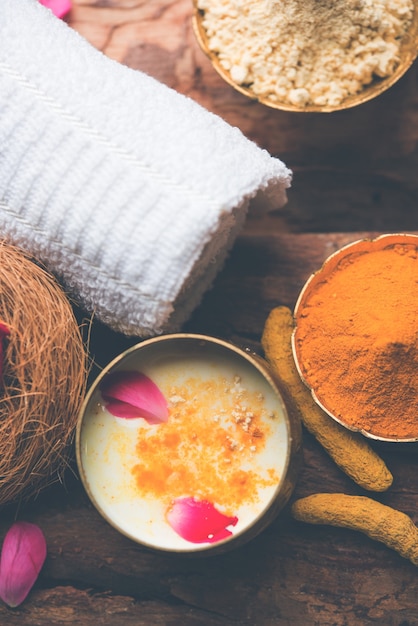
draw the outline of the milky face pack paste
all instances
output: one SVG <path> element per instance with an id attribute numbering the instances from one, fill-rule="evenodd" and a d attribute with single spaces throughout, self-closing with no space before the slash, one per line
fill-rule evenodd
<path id="1" fill-rule="evenodd" d="M 115 369 L 141 372 L 158 387 L 167 402 L 168 420 L 155 425 L 142 418 L 126 419 L 114 416 L 108 411 L 99 384 L 92 392 L 88 400 L 79 432 L 78 453 L 82 476 L 89 494 L 104 517 L 125 534 L 146 545 L 167 550 L 190 551 L 206 549 L 241 535 L 270 508 L 285 477 L 289 460 L 289 430 L 285 407 L 269 381 L 253 363 L 220 343 L 184 340 L 178 350 L 175 343 L 154 344 L 155 350 L 148 349 L 133 351 Z"/>

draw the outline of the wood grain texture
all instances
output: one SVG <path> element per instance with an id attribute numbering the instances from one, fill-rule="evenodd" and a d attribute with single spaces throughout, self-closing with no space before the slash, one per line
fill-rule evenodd
<path id="1" fill-rule="evenodd" d="M 416 63 L 401 81 L 379 99 L 352 110 L 333 114 L 305 115 L 270 110 L 246 99 L 223 83 L 197 45 L 191 27 L 192 0 L 73 0 L 73 8 L 66 21 L 107 56 L 136 70 L 144 71 L 180 92 L 186 94 L 243 131 L 249 137 L 280 158 L 295 172 L 287 206 L 277 213 L 248 221 L 222 271 L 183 330 L 211 334 L 245 345 L 260 353 L 260 337 L 270 309 L 281 304 L 293 307 L 303 283 L 331 252 L 358 238 L 383 232 L 418 231 L 418 95 Z M 0 603 L 0 626 L 60 626 L 69 624 L 115 626 L 418 626 L 418 573 L 416 567 L 382 545 L 350 530 L 305 525 L 291 520 L 288 507 L 268 529 L 245 546 L 216 557 L 189 558 L 150 552 L 122 536 L 104 521 L 90 503 L 73 469 L 67 473 L 65 484 L 52 487 L 31 504 L 5 509 L 0 519 L 0 539 L 16 516 L 38 523 L 47 535 L 48 557 L 38 582 L 25 603 L 13 611 Z M 376 445 L 395 477 L 392 489 L 376 498 L 409 514 L 418 524 L 418 446 Z M 294 498 L 319 491 L 362 492 L 342 473 L 313 438 L 305 432 L 302 467 Z M 99 367 L 133 343 L 96 323 L 92 329 L 91 352 Z"/>

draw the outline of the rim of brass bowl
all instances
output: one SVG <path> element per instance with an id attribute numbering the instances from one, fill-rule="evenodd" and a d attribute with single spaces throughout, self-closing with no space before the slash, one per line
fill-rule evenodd
<path id="1" fill-rule="evenodd" d="M 271 108 L 284 111 L 312 113 L 316 112 L 321 113 L 333 112 L 352 108 L 375 98 L 390 88 L 405 74 L 417 57 L 418 53 L 418 2 L 414 1 L 414 13 L 411 26 L 402 41 L 400 51 L 401 61 L 393 73 L 388 77 L 381 79 L 377 79 L 358 93 L 348 97 L 337 105 L 308 105 L 300 107 L 284 102 L 275 102 L 266 98 L 259 97 L 248 88 L 238 84 L 233 81 L 228 71 L 221 67 L 217 54 L 209 50 L 207 35 L 202 23 L 204 11 L 198 8 L 198 0 L 193 0 L 194 10 L 192 18 L 192 26 L 199 45 L 212 64 L 216 72 L 232 87 L 237 91 L 251 99 Z"/>
<path id="2" fill-rule="evenodd" d="M 310 275 L 300 292 L 294 308 L 295 327 L 292 336 L 292 351 L 295 365 L 301 379 L 310 391 L 315 403 L 334 420 L 349 430 L 360 433 L 366 437 L 375 440 L 383 442 L 401 443 L 418 442 L 418 437 L 408 438 L 388 438 L 379 436 L 360 428 L 357 429 L 350 426 L 341 419 L 334 415 L 321 401 L 316 395 L 315 391 L 305 378 L 299 361 L 299 357 L 296 344 L 296 339 L 298 311 L 310 289 L 323 280 L 324 272 L 329 273 L 335 269 L 343 257 L 349 253 L 354 249 L 359 252 L 367 252 L 381 250 L 385 248 L 389 245 L 400 243 L 404 244 L 410 242 L 418 247 L 418 235 L 411 233 L 390 233 L 377 236 L 376 238 L 363 238 L 350 243 L 340 248 L 329 256 L 327 258 L 319 269 Z"/>

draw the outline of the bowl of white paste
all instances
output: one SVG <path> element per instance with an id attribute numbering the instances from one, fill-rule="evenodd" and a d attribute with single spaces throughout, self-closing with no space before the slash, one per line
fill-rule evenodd
<path id="1" fill-rule="evenodd" d="M 83 484 L 92 502 L 102 516 L 116 529 L 134 541 L 152 549 L 180 553 L 219 552 L 244 543 L 262 531 L 286 505 L 294 488 L 300 459 L 301 431 L 299 418 L 263 359 L 222 340 L 203 335 L 173 334 L 146 340 L 129 349 L 111 362 L 93 383 L 84 401 L 76 432 L 77 463 Z"/>

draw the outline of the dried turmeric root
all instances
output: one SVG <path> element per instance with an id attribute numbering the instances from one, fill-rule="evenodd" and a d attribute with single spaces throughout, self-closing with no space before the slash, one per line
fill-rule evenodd
<path id="1" fill-rule="evenodd" d="M 267 360 L 277 376 L 287 388 L 295 403 L 305 426 L 316 438 L 339 467 L 353 480 L 364 489 L 379 492 L 387 490 L 393 482 L 393 477 L 384 462 L 370 446 L 362 435 L 349 431 L 336 422 L 321 409 L 314 401 L 309 390 L 300 378 L 292 355 L 291 338 L 294 327 L 294 321 L 290 309 L 286 307 L 277 307 L 271 311 L 266 321 L 262 337 L 262 346 Z"/>
<path id="2" fill-rule="evenodd" d="M 292 506 L 292 513 L 295 519 L 312 524 L 325 524 L 359 531 L 395 550 L 403 557 L 409 559 L 414 565 L 418 565 L 418 529 L 410 517 L 404 513 L 364 496 L 353 496 L 340 493 L 318 493 L 295 501 Z"/>

